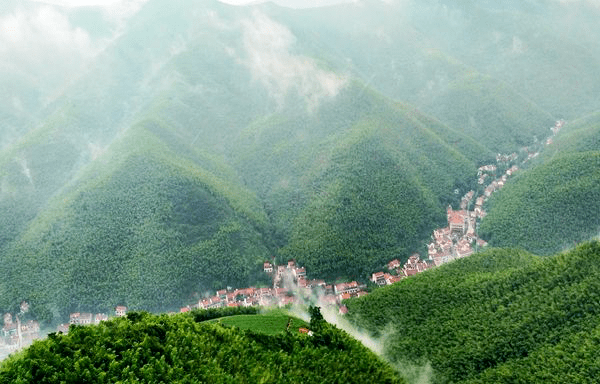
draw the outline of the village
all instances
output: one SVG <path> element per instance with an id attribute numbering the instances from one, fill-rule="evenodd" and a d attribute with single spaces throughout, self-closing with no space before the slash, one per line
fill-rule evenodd
<path id="1" fill-rule="evenodd" d="M 483 193 L 477 196 L 475 191 L 471 190 L 462 197 L 459 210 L 454 210 L 451 206 L 447 206 L 447 226 L 434 230 L 427 248 L 428 258 L 423 261 L 418 253 L 413 253 L 403 265 L 399 259 L 391 260 L 386 266 L 387 271 L 374 272 L 369 280 L 379 287 L 393 284 L 427 270 L 457 259 L 468 257 L 488 244 L 478 237 L 478 221 L 486 216 L 483 206 L 493 193 L 501 189 L 510 177 L 521 169 L 515 163 L 523 156 L 520 166 L 539 155 L 541 148 L 521 148 L 522 156 L 515 153 L 508 155 L 497 154 L 496 165 L 486 165 L 479 167 L 477 177 Z M 314 279 L 308 281 L 306 268 L 298 266 L 295 260 L 289 260 L 287 264 L 275 265 L 267 260 L 263 265 L 263 271 L 272 278 L 272 287 L 255 288 L 251 287 L 236 289 L 231 288 L 219 290 L 216 294 L 201 299 L 197 302 L 180 308 L 180 313 L 188 312 L 194 309 L 203 309 L 246 306 L 284 307 L 298 303 L 312 303 L 322 307 L 334 307 L 342 315 L 348 312 L 343 300 L 355 297 L 360 297 L 368 294 L 367 286 L 356 281 L 332 283 Z M 26 318 L 30 305 L 25 301 L 20 304 L 20 312 L 13 317 L 9 312 L 3 315 L 4 324 L 0 332 L 0 359 L 31 344 L 35 340 L 42 337 L 39 323 L 32 318 L 22 322 L 20 318 Z M 109 319 L 109 315 L 104 313 L 93 314 L 76 312 L 69 315 L 69 323 L 62 324 L 57 327 L 56 332 L 67 333 L 70 325 L 85 325 L 96 324 Z M 560 120 L 551 128 L 552 134 L 541 145 L 552 145 L 554 137 L 564 125 L 564 121 Z M 125 316 L 127 312 L 127 306 L 116 306 L 114 313 L 115 318 Z M 506 169 L 501 176 L 497 177 L 499 165 Z"/>

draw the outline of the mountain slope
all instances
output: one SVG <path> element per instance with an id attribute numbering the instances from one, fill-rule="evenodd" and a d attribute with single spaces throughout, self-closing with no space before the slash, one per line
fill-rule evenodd
<path id="1" fill-rule="evenodd" d="M 544 150 L 532 167 L 511 180 L 502 191 L 492 197 L 489 202 L 489 213 L 481 225 L 481 235 L 497 247 L 516 246 L 541 254 L 549 254 L 570 247 L 574 243 L 587 240 L 600 234 L 600 221 L 595 213 L 600 209 L 598 202 L 600 179 L 600 171 L 599 114 L 592 115 L 567 124 Z"/>
<path id="2" fill-rule="evenodd" d="M 430 363 L 434 371 L 432 382 L 504 382 L 508 381 L 533 382 L 540 380 L 554 383 L 572 381 L 591 382 L 595 381 L 595 371 L 592 367 L 600 349 L 597 339 L 597 330 L 600 325 L 600 304 L 598 300 L 600 265 L 600 243 L 592 242 L 581 245 L 569 252 L 545 258 L 530 255 L 522 251 L 493 249 L 451 263 L 376 291 L 365 297 L 347 301 L 351 318 L 365 329 L 380 335 L 385 334 L 386 356 L 394 362 Z M 543 357 L 552 359 L 538 365 L 537 358 Z M 567 351 L 578 352 L 582 355 L 564 353 Z M 571 346 L 570 342 L 583 343 Z"/>
<path id="3" fill-rule="evenodd" d="M 255 197 L 236 182 L 235 173 L 192 149 L 185 152 L 181 143 L 177 146 L 178 154 L 155 135 L 164 131 L 157 122 L 147 121 L 134 126 L 73 183 L 54 198 L 21 236 L 5 250 L 3 265 L 4 287 L 2 307 L 7 308 L 19 300 L 29 299 L 39 318 L 49 321 L 78 310 L 105 311 L 119 303 L 133 307 L 160 310 L 176 308 L 196 292 L 232 285 L 241 286 L 261 280 L 261 264 L 269 255 L 265 216 Z"/>
<path id="4" fill-rule="evenodd" d="M 541 138 L 547 133 L 547 127 L 551 126 L 554 120 L 551 115 L 516 93 L 514 89 L 505 84 L 500 83 L 488 77 L 471 74 L 467 76 L 460 77 L 450 83 L 446 89 L 435 97 L 424 106 L 424 110 L 446 123 L 451 127 L 462 132 L 496 153 L 509 153 L 517 148 L 528 145 L 533 142 L 535 136 Z"/>
<path id="5" fill-rule="evenodd" d="M 456 204 L 459 198 L 454 189 L 466 192 L 472 187 L 470 174 L 476 174 L 475 160 L 488 156 L 488 152 L 475 142 L 405 105 L 394 103 L 359 83 L 350 83 L 335 99 L 324 103 L 311 115 L 280 114 L 258 121 L 246 130 L 238 146 L 237 167 L 250 188 L 255 189 L 266 205 L 267 213 L 281 234 L 282 245 L 289 243 L 282 251 L 285 256 L 295 258 L 317 276 L 334 278 L 340 274 L 365 277 L 372 268 L 378 268 L 389 257 L 406 257 L 415 250 L 434 227 L 444 221 L 444 209 L 447 204 Z M 461 153 L 462 149 L 474 159 L 470 159 Z"/>

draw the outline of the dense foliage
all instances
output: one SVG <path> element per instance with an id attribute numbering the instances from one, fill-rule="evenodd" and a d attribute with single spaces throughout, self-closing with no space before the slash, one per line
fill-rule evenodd
<path id="1" fill-rule="evenodd" d="M 470 142 L 468 138 L 411 108 L 388 100 L 358 83 L 352 83 L 335 100 L 324 104 L 313 117 L 276 115 L 258 121 L 245 131 L 239 144 L 243 150 L 236 154 L 244 178 L 266 203 L 266 211 L 280 235 L 283 258 L 295 258 L 314 276 L 333 278 L 344 276 L 366 277 L 370 272 L 396 257 L 406 257 L 420 246 L 434 228 L 445 223 L 444 207 L 450 204 L 457 205 L 459 197 L 455 190 L 465 193 L 474 186 L 475 162 L 489 154 L 475 142 L 466 152 L 452 139 L 458 137 L 466 143 Z"/>
<path id="2" fill-rule="evenodd" d="M 509 153 L 520 147 L 530 145 L 536 136 L 542 139 L 547 133 L 548 127 L 552 126 L 553 120 L 552 116 L 513 91 L 511 87 L 485 76 L 469 74 L 453 81 L 446 90 L 430 101 L 430 105 L 426 106 L 425 110 L 445 122 L 450 126 L 464 133 L 484 145 L 495 153 Z"/>
<path id="3" fill-rule="evenodd" d="M 135 309 L 170 310 L 192 300 L 194 293 L 210 289 L 222 289 L 228 285 L 243 286 L 259 282 L 268 283 L 267 276 L 262 273 L 262 262 L 269 257 L 268 238 L 264 217 L 253 195 L 235 184 L 235 179 L 209 168 L 212 164 L 200 155 L 174 153 L 145 128 L 148 124 L 134 128 L 108 156 L 112 161 L 89 168 L 79 182 L 54 200 L 48 209 L 32 223 L 26 233 L 5 252 L 5 261 L 0 268 L 8 294 L 1 294 L 0 307 L 9 308 L 13 300 L 30 300 L 39 320 L 59 321 L 73 311 L 108 312 L 116 305 L 125 305 Z"/>
<path id="4" fill-rule="evenodd" d="M 481 225 L 481 236 L 489 240 L 490 244 L 502 247 L 517 246 L 539 254 L 549 254 L 572 246 L 574 242 L 586 241 L 600 233 L 600 197 L 600 152 L 593 151 L 559 156 L 522 174 L 509 184 L 499 193 L 490 200 L 489 214 Z"/>
<path id="5" fill-rule="evenodd" d="M 456 382 L 542 382 L 557 383 L 572 382 L 591 383 L 597 380 L 600 346 L 598 335 L 600 324 L 600 244 L 596 241 L 580 245 L 570 252 L 548 257 L 537 257 L 522 251 L 492 249 L 426 272 L 389 287 L 378 290 L 363 298 L 349 300 L 347 304 L 353 321 L 368 330 L 385 338 L 386 354 L 392 362 L 420 364 L 430 363 L 434 371 L 433 383 Z"/>
<path id="6" fill-rule="evenodd" d="M 67 335 L 51 333 L 46 340 L 36 342 L 26 350 L 4 361 L 0 367 L 0 383 L 79 383 L 83 381 L 90 383 L 207 383 L 362 383 L 369 381 L 380 383 L 399 383 L 403 382 L 392 369 L 359 343 L 332 326 L 325 325 L 313 336 L 292 332 L 283 332 L 273 335 L 223 326 L 218 323 L 194 321 L 194 314 L 156 316 L 141 312 L 132 312 L 125 317 L 104 322 L 97 326 L 72 326 Z"/>

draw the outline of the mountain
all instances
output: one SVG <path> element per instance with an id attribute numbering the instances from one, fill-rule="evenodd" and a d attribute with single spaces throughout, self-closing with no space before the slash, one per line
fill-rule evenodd
<path id="1" fill-rule="evenodd" d="M 451 127 L 462 132 L 496 153 L 509 153 L 517 148 L 531 144 L 535 137 L 543 137 L 554 120 L 551 114 L 546 112 L 517 93 L 514 89 L 487 76 L 475 75 L 470 74 L 464 77 L 460 77 L 449 84 L 445 90 L 433 98 L 424 106 L 424 110 L 446 123 Z"/>
<path id="2" fill-rule="evenodd" d="M 0 382 L 27 382 L 46 383 L 84 381 L 92 383 L 129 381 L 136 382 L 204 382 L 219 383 L 246 382 L 361 383 L 368 379 L 381 383 L 405 383 L 393 369 L 374 354 L 344 332 L 326 324 L 310 336 L 290 330 L 268 335 L 258 330 L 243 330 L 214 321 L 204 321 L 204 313 L 156 316 L 141 312 L 133 312 L 124 317 L 88 326 L 72 326 L 67 334 L 50 334 L 47 339 L 36 343 L 23 352 L 8 359 L 0 364 Z M 269 315 L 254 315 L 268 322 Z M 296 318 L 286 317 L 299 322 Z"/>
<path id="3" fill-rule="evenodd" d="M 598 299 L 600 264 L 600 244 L 596 241 L 579 246 L 571 251 L 548 257 L 541 257 L 517 250 L 491 249 L 434 269 L 373 292 L 367 296 L 346 301 L 352 321 L 366 330 L 380 336 L 385 344 L 385 356 L 393 363 L 422 366 L 429 364 L 433 370 L 431 382 L 481 383 L 520 382 L 594 382 L 597 361 L 600 303 Z"/>
<path id="4" fill-rule="evenodd" d="M 591 151 L 596 151 L 600 150 L 600 111 L 588 115 L 567 123 L 558 133 L 552 144 L 547 147 L 541 154 L 539 162 L 542 163 L 550 160 L 556 156 L 566 153 L 573 153 Z"/>
<path id="5" fill-rule="evenodd" d="M 532 143 L 554 118 L 590 114 L 597 106 L 597 47 L 593 43 L 596 9 L 553 2 L 512 3 L 511 10 L 489 2 L 457 1 L 396 2 L 364 1 L 319 8 L 291 9 L 268 3 L 239 8 L 216 1 L 181 1 L 174 4 L 151 0 L 119 25 L 104 24 L 95 7 L 61 13 L 61 7 L 41 7 L 62 21 L 68 35 L 87 25 L 100 27 L 68 52 L 84 47 L 87 54 L 61 66 L 59 52 L 48 56 L 48 67 L 58 71 L 42 86 L 12 63 L 0 62 L 7 103 L 0 108 L 0 273 L 0 309 L 8 311 L 26 298 L 42 319 L 57 322 L 70 310 L 102 310 L 120 303 L 139 309 L 166 310 L 196 298 L 195 293 L 228 285 L 266 284 L 259 264 L 266 259 L 296 258 L 315 277 L 354 277 L 362 280 L 390 259 L 421 251 L 432 230 L 443 224 L 446 205 L 457 205 L 461 195 L 476 187 L 473 180 L 479 166 L 493 161 L 495 153 Z M 38 9 L 36 3 L 12 13 L 16 15 Z M 513 77 L 513 67 L 521 68 L 523 76 Z M 551 82 L 566 73 L 565 84 Z M 576 71 L 570 70 L 569 57 L 576 61 Z M 589 12 L 580 18 L 574 8 Z M 568 47 L 569 58 L 560 55 Z M 564 13 L 576 21 L 563 20 Z"/>
<path id="6" fill-rule="evenodd" d="M 2 307 L 8 308 L 14 300 L 29 299 L 40 320 L 58 319 L 73 311 L 107 311 L 119 302 L 132 307 L 159 310 L 173 309 L 196 293 L 229 285 L 242 286 L 262 280 L 262 262 L 270 257 L 269 238 L 265 216 L 255 196 L 239 184 L 235 172 L 201 153 L 180 143 L 170 147 L 164 142 L 173 133 L 156 121 L 146 121 L 133 126 L 73 182 L 58 193 L 16 240 L 4 249 L 2 266 L 3 286 Z"/>
<path id="7" fill-rule="evenodd" d="M 311 115 L 276 114 L 256 122 L 244 131 L 236 164 L 250 189 L 258 190 L 258 196 L 267 203 L 267 213 L 280 231 L 284 246 L 281 252 L 287 257 L 296 259 L 316 276 L 333 278 L 343 275 L 366 277 L 373 268 L 378 268 L 394 255 L 410 253 L 421 244 L 435 226 L 445 222 L 444 207 L 451 203 L 457 205 L 459 197 L 455 189 L 464 193 L 473 188 L 471 175 L 476 174 L 475 159 L 491 156 L 484 147 L 408 106 L 393 102 L 359 83 L 349 84 L 334 100 L 326 102 Z"/>

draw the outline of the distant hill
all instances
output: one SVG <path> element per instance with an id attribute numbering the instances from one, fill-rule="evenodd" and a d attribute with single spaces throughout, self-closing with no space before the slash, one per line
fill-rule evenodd
<path id="1" fill-rule="evenodd" d="M 527 146 L 534 142 L 534 137 L 541 139 L 547 135 L 548 129 L 554 122 L 553 116 L 538 107 L 530 101 L 521 96 L 509 86 L 485 76 L 471 74 L 452 81 L 445 90 L 428 102 L 423 109 L 455 129 L 467 135 L 496 153 L 509 153 L 520 147 Z"/>
<path id="2" fill-rule="evenodd" d="M 27 382 L 46 383 L 83 381 L 91 382 L 167 382 L 256 383 L 260 382 L 279 383 L 299 382 L 306 383 L 363 383 L 370 380 L 379 383 L 405 383 L 389 365 L 344 332 L 326 324 L 311 336 L 293 331 L 270 335 L 211 322 L 201 322 L 204 314 L 166 315 L 157 316 L 133 311 L 125 317 L 104 322 L 97 326 L 72 326 L 67 335 L 51 333 L 46 340 L 36 342 L 26 350 L 0 363 L 0 382 Z"/>
<path id="3" fill-rule="evenodd" d="M 600 151 L 600 111 L 596 112 L 567 123 L 563 129 L 558 133 L 552 144 L 546 147 L 540 157 L 540 162 L 544 162 L 564 153 L 570 153 L 592 151 Z"/>
<path id="4" fill-rule="evenodd" d="M 515 250 L 491 249 L 437 268 L 376 291 L 365 297 L 346 301 L 350 318 L 366 330 L 381 336 L 385 345 L 385 355 L 393 363 L 423 365 L 430 364 L 433 370 L 431 382 L 480 383 L 531 382 L 592 382 L 596 380 L 597 357 L 600 352 L 598 341 L 600 329 L 600 304 L 596 298 L 600 287 L 600 244 L 596 241 L 583 244 L 568 252 L 544 258 Z"/>

